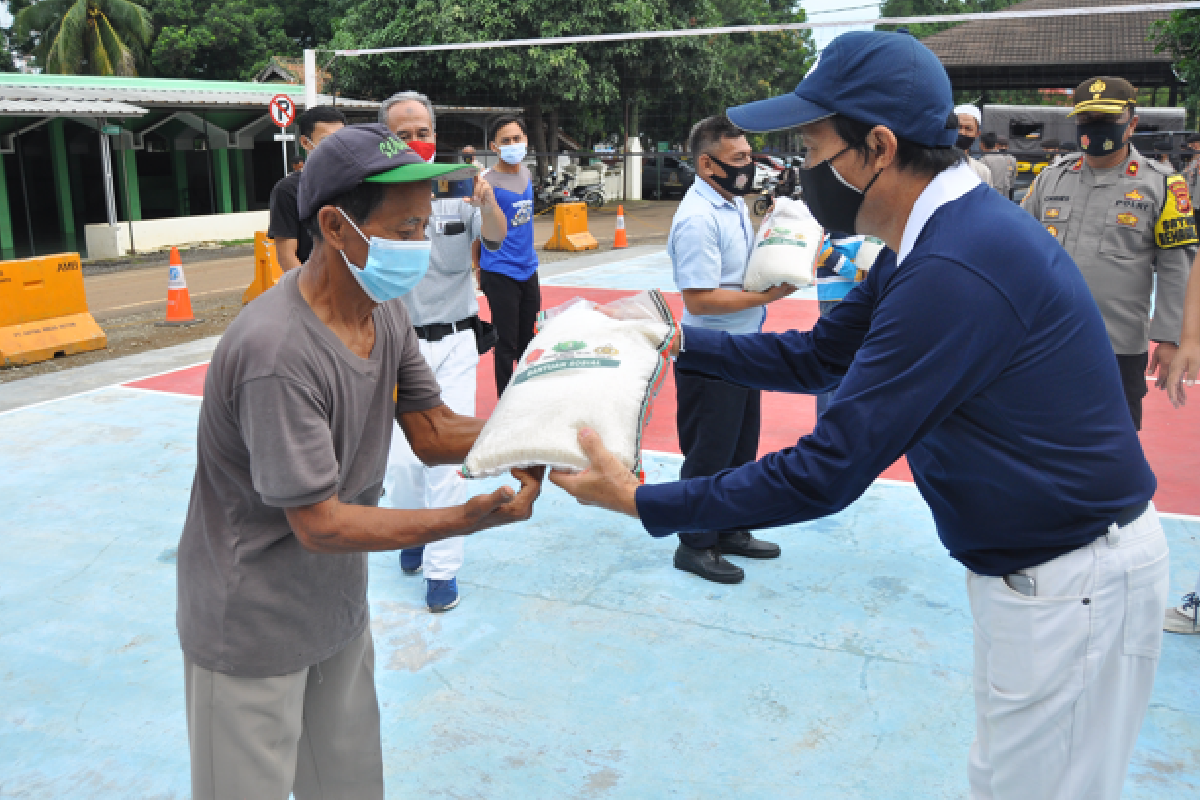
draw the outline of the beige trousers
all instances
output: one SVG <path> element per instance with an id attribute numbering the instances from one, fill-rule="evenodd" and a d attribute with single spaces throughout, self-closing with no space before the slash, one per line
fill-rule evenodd
<path id="1" fill-rule="evenodd" d="M 293 792 L 297 800 L 382 800 L 384 795 L 379 710 L 375 691 L 373 642 L 369 629 L 329 659 L 292 674 L 266 678 L 242 678 L 209 671 L 184 658 L 186 699 L 193 800 L 286 800 Z"/>

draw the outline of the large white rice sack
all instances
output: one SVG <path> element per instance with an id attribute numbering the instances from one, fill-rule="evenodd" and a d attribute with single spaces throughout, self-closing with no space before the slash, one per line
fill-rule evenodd
<path id="1" fill-rule="evenodd" d="M 462 472 L 468 478 L 490 477 L 514 468 L 541 465 L 572 471 L 583 471 L 591 464 L 576 439 L 583 426 L 595 430 L 606 447 L 630 470 L 639 470 L 641 435 L 653 400 L 665 377 L 670 346 L 678 329 L 661 293 L 653 290 L 604 307 L 617 316 L 639 315 L 638 319 L 617 319 L 599 310 L 589 301 L 578 300 L 546 314 L 537 334 L 517 364 L 516 372 L 466 459 Z"/>
<path id="2" fill-rule="evenodd" d="M 824 235 L 824 231 L 803 202 L 782 197 L 775 199 L 773 211 L 763 220 L 756 236 L 743 283 L 744 290 L 761 292 L 786 282 L 800 289 L 812 283 Z"/>

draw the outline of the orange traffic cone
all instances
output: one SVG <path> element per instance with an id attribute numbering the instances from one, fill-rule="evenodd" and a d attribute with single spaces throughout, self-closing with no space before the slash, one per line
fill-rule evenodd
<path id="1" fill-rule="evenodd" d="M 619 205 L 616 226 L 613 249 L 619 249 L 628 247 L 627 240 L 623 208 L 623 204 Z"/>
<path id="2" fill-rule="evenodd" d="M 179 326 L 195 324 L 203 321 L 194 318 L 180 255 L 176 247 L 172 247 L 170 252 L 166 317 L 165 321 L 157 324 L 161 326 Z"/>

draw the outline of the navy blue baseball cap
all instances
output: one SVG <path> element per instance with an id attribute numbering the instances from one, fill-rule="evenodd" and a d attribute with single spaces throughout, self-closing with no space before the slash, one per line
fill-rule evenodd
<path id="1" fill-rule="evenodd" d="M 312 151 L 301 174 L 298 196 L 298 210 L 301 219 L 306 219 L 330 201 L 353 189 L 363 182 L 382 183 L 404 183 L 435 179 L 454 180 L 472 179 L 479 171 L 475 165 L 428 163 L 405 143 L 382 124 L 371 123 L 346 126 L 327 137 Z"/>
<path id="2" fill-rule="evenodd" d="M 839 114 L 866 124 L 885 126 L 902 139 L 929 147 L 949 147 L 956 143 L 958 123 L 952 112 L 954 105 L 950 80 L 936 55 L 912 36 L 901 32 L 855 31 L 839 35 L 819 55 L 817 62 L 792 93 L 727 109 L 727 116 L 735 126 L 749 132 L 765 132 L 800 126 Z"/>

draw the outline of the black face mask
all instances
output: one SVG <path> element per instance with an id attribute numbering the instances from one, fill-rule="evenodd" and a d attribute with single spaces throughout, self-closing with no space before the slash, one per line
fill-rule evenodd
<path id="1" fill-rule="evenodd" d="M 1089 155 L 1099 157 L 1106 156 L 1118 151 L 1124 146 L 1123 136 L 1129 123 L 1111 122 L 1092 122 L 1079 124 L 1077 128 L 1077 140 L 1081 149 Z"/>
<path id="2" fill-rule="evenodd" d="M 955 146 L 965 152 L 971 148 L 977 137 L 959 134 L 957 138 Z"/>
<path id="3" fill-rule="evenodd" d="M 817 222 L 827 230 L 851 233 L 856 233 L 855 223 L 866 194 L 880 174 L 876 174 L 864 189 L 860 190 L 847 183 L 832 166 L 832 161 L 850 149 L 850 146 L 812 168 L 799 170 L 799 177 L 804 199 Z"/>
<path id="4" fill-rule="evenodd" d="M 754 192 L 753 181 L 755 174 L 755 164 L 751 162 L 741 167 L 736 167 L 729 165 L 710 155 L 710 159 L 726 173 L 724 177 L 713 175 L 707 176 L 717 185 L 734 196 L 748 195 Z"/>

